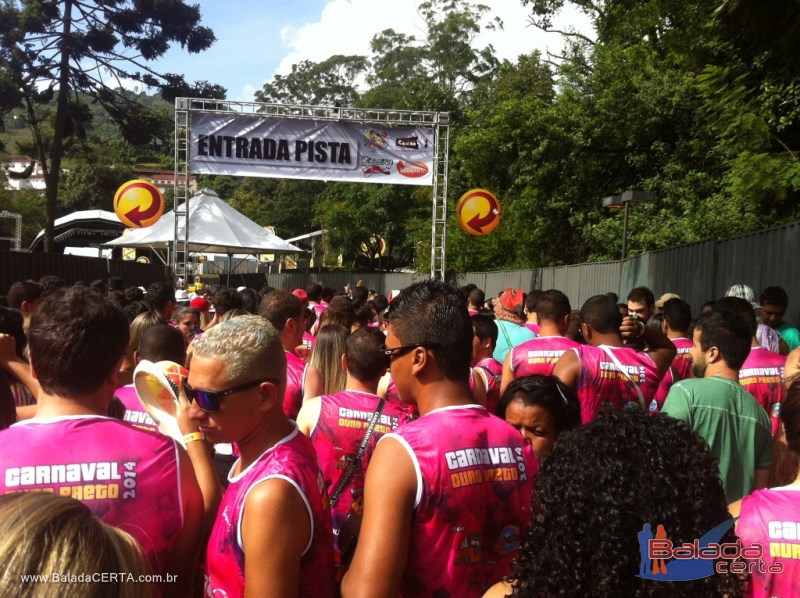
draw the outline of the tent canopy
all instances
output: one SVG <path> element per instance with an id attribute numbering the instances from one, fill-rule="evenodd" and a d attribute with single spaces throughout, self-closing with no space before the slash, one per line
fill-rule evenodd
<path id="1" fill-rule="evenodd" d="M 266 230 L 227 204 L 213 190 L 203 189 L 189 199 L 189 224 L 188 247 L 190 252 L 241 253 L 301 253 L 304 251 Z M 159 219 L 157 223 L 150 227 L 135 230 L 131 233 L 110 241 L 104 245 L 130 248 L 141 247 L 155 249 L 166 249 L 174 243 L 174 211 L 170 211 Z M 178 227 L 178 238 L 181 245 L 184 238 L 185 218 L 181 214 Z"/>

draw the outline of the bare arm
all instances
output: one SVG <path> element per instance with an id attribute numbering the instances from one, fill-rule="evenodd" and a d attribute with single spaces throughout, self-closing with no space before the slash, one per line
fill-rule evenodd
<path id="1" fill-rule="evenodd" d="M 201 540 L 203 520 L 203 498 L 188 456 L 183 450 L 179 450 L 180 478 L 184 515 L 183 525 L 174 545 L 167 559 L 166 571 L 177 576 L 175 585 L 162 584 L 162 595 L 191 597 L 194 592 L 194 578 L 198 568 L 200 551 L 202 544 Z"/>
<path id="2" fill-rule="evenodd" d="M 800 378 L 800 346 L 791 352 L 787 357 L 785 368 L 785 385 L 787 388 L 796 377 Z"/>
<path id="3" fill-rule="evenodd" d="M 470 376 L 471 374 L 473 380 L 472 391 L 474 402 L 479 405 L 486 406 L 487 398 L 487 382 L 484 378 L 484 373 L 479 371 L 481 369 L 477 367 L 471 369 Z"/>
<path id="4" fill-rule="evenodd" d="M 245 594 L 247 598 L 270 596 L 297 597 L 300 589 L 300 564 L 303 552 L 309 541 L 311 530 L 309 511 L 297 490 L 283 479 L 269 479 L 260 483 L 249 492 L 245 504 L 242 523 L 242 540 L 245 555 Z"/>
<path id="5" fill-rule="evenodd" d="M 321 410 L 321 397 L 314 397 L 304 401 L 297 418 L 296 422 L 300 431 L 305 435 L 310 437 L 318 421 Z"/>
<path id="6" fill-rule="evenodd" d="M 376 598 L 397 596 L 407 560 L 413 511 L 417 488 L 416 472 L 410 456 L 402 444 L 393 438 L 389 437 L 381 440 L 375 450 L 366 476 L 362 527 L 353 562 L 342 583 L 342 597 L 347 598 Z"/>
<path id="7" fill-rule="evenodd" d="M 317 368 L 313 365 L 309 364 L 306 369 L 303 387 L 304 391 L 304 400 L 310 398 L 321 396 L 324 392 L 322 376 Z"/>
<path id="8" fill-rule="evenodd" d="M 5 370 L 28 389 L 34 398 L 38 399 L 40 388 L 38 381 L 32 375 L 30 369 L 30 365 L 16 355 L 16 342 L 13 336 L 5 334 L 0 334 L 0 368 Z"/>
<path id="9" fill-rule="evenodd" d="M 647 352 L 650 356 L 658 368 L 659 376 L 662 377 L 670 366 L 676 354 L 676 349 L 674 345 L 663 332 L 651 328 L 629 316 L 625 316 L 620 327 L 620 333 L 623 339 L 634 339 L 641 338 L 646 344 L 648 348 Z"/>
<path id="10" fill-rule="evenodd" d="M 572 350 L 568 350 L 559 358 L 554 367 L 553 375 L 560 379 L 562 383 L 571 388 L 576 390 L 578 380 L 580 373 L 580 364 L 578 356 L 576 352 Z"/>
<path id="11" fill-rule="evenodd" d="M 500 389 L 501 395 L 507 387 L 514 379 L 514 374 L 512 370 L 511 363 L 512 351 L 509 351 L 504 361 Z"/>

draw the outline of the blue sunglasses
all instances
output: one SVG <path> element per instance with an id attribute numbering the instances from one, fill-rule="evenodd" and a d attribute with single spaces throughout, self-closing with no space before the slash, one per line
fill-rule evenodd
<path id="1" fill-rule="evenodd" d="M 275 384 L 279 384 L 280 380 L 273 378 L 265 378 L 252 381 L 226 390 L 218 391 L 212 391 L 195 389 L 190 386 L 187 379 L 183 383 L 183 388 L 189 402 L 196 402 L 199 407 L 206 413 L 212 413 L 217 412 L 220 408 L 220 401 L 225 397 L 258 386 L 264 382 L 271 382 Z"/>

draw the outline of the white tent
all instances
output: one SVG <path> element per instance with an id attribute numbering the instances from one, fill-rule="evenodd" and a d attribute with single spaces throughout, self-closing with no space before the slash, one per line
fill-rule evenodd
<path id="1" fill-rule="evenodd" d="M 189 199 L 189 251 L 198 253 L 211 252 L 230 254 L 255 253 L 301 253 L 303 250 L 289 243 L 263 228 L 227 204 L 213 190 L 203 189 Z M 171 247 L 174 241 L 174 212 L 172 211 L 161 217 L 157 223 L 150 227 L 139 229 L 104 244 L 104 246 L 137 247 L 156 249 L 165 249 Z M 180 215 L 178 232 L 179 248 L 183 247 L 185 224 L 185 216 Z"/>

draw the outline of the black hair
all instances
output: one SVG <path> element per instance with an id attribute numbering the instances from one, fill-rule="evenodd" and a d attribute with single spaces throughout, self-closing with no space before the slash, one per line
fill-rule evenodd
<path id="1" fill-rule="evenodd" d="M 781 406 L 780 414 L 780 418 L 783 423 L 785 431 L 787 445 L 795 454 L 800 455 L 800 379 L 794 379 L 789 386 Z"/>
<path id="2" fill-rule="evenodd" d="M 142 301 L 144 298 L 144 293 L 140 287 L 134 286 L 125 288 L 124 292 L 126 300 L 126 305 L 134 301 Z"/>
<path id="3" fill-rule="evenodd" d="M 602 334 L 612 333 L 619 330 L 622 322 L 622 317 L 616 305 L 605 295 L 596 295 L 586 300 L 581 309 L 580 313 L 582 322 L 590 326 L 598 332 Z"/>
<path id="4" fill-rule="evenodd" d="M 493 348 L 496 345 L 499 333 L 498 328 L 493 318 L 484 314 L 475 314 L 471 319 L 474 334 L 480 341 L 489 337 Z"/>
<path id="5" fill-rule="evenodd" d="M 329 305 L 322 314 L 320 318 L 320 328 L 330 324 L 337 324 L 342 326 L 349 330 L 351 329 L 355 318 L 355 310 L 351 302 L 347 297 L 342 296 L 338 296 L 331 299 Z"/>
<path id="6" fill-rule="evenodd" d="M 42 297 L 45 298 L 56 291 L 67 286 L 66 282 L 62 277 L 55 275 L 44 275 L 39 279 L 38 284 L 40 285 L 42 293 Z"/>
<path id="7" fill-rule="evenodd" d="M 322 285 L 318 283 L 310 283 L 306 288 L 306 292 L 308 300 L 312 301 L 319 302 L 322 291 Z"/>
<path id="8" fill-rule="evenodd" d="M 630 291 L 627 297 L 627 301 L 644 302 L 648 306 L 654 306 L 655 302 L 655 298 L 653 292 L 649 288 L 642 286 L 634 288 Z"/>
<path id="9" fill-rule="evenodd" d="M 662 311 L 665 320 L 671 330 L 685 334 L 687 334 L 692 320 L 692 314 L 690 305 L 685 301 L 679 298 L 674 298 L 667 301 L 663 304 Z"/>
<path id="10" fill-rule="evenodd" d="M 303 308 L 301 300 L 290 292 L 283 290 L 274 290 L 263 297 L 259 307 L 258 314 L 268 320 L 279 333 L 282 332 L 287 322 L 291 318 L 300 317 L 303 312 Z"/>
<path id="11" fill-rule="evenodd" d="M 367 304 L 363 304 L 355 309 L 354 318 L 354 324 L 358 324 L 359 327 L 367 327 L 372 320 L 373 316 L 373 309 Z"/>
<path id="12" fill-rule="evenodd" d="M 788 307 L 788 296 L 786 292 L 782 287 L 776 286 L 771 286 L 763 289 L 758 301 L 762 305 L 768 304 L 786 308 Z"/>
<path id="13" fill-rule="evenodd" d="M 604 294 L 607 297 L 615 304 L 619 304 L 619 298 L 617 293 L 613 292 L 608 292 Z"/>
<path id="14" fill-rule="evenodd" d="M 637 536 L 645 524 L 663 525 L 671 541 L 677 545 L 693 541 L 730 517 L 716 462 L 705 441 L 682 422 L 661 414 L 651 416 L 638 412 L 603 415 L 587 425 L 577 427 L 560 434 L 551 454 L 543 462 L 537 477 L 532 519 L 529 532 L 513 565 L 515 583 L 512 595 L 527 597 L 574 596 L 741 596 L 742 589 L 736 574 L 721 573 L 693 581 L 674 583 L 639 578 L 640 554 Z M 720 543 L 736 541 L 731 528 L 723 536 Z"/>
<path id="15" fill-rule="evenodd" d="M 323 286 L 320 296 L 321 300 L 329 303 L 333 298 L 335 294 L 335 290 L 327 286 Z"/>
<path id="16" fill-rule="evenodd" d="M 355 307 L 358 308 L 366 304 L 369 295 L 369 291 L 366 287 L 362 286 L 355 286 L 350 289 L 350 297 Z"/>
<path id="17" fill-rule="evenodd" d="M 476 287 L 469 292 L 468 297 L 468 303 L 482 308 L 484 304 L 485 300 L 485 295 L 484 291 Z"/>
<path id="18" fill-rule="evenodd" d="M 217 318 L 221 318 L 226 312 L 236 309 L 242 309 L 242 297 L 235 289 L 228 287 L 220 287 L 214 294 L 211 303 L 213 304 Z"/>
<path id="19" fill-rule="evenodd" d="M 86 287 L 73 286 L 49 296 L 32 316 L 28 334 L 31 363 L 44 392 L 70 397 L 74 397 L 93 392 L 99 388 L 117 365 L 127 347 L 129 338 L 129 324 L 125 313 L 111 301 L 102 295 Z"/>
<path id="20" fill-rule="evenodd" d="M 544 293 L 542 290 L 534 289 L 529 292 L 526 297 L 525 302 L 525 308 L 528 313 L 535 313 L 539 315 L 538 303 L 540 299 Z"/>
<path id="21" fill-rule="evenodd" d="M 550 322 L 560 323 L 571 311 L 571 306 L 568 297 L 561 291 L 555 289 L 551 289 L 546 291 L 541 292 L 534 309 L 540 321 L 543 320 Z"/>
<path id="22" fill-rule="evenodd" d="M 155 282 L 150 285 L 147 290 L 147 300 L 154 310 L 161 311 L 170 302 L 175 302 L 175 290 L 171 283 L 161 282 Z"/>
<path id="23" fill-rule="evenodd" d="M 368 303 L 376 313 L 380 314 L 388 307 L 389 303 L 388 298 L 383 295 L 378 294 Z"/>
<path id="24" fill-rule="evenodd" d="M 137 316 L 150 310 L 148 304 L 143 300 L 136 300 L 128 303 L 123 309 L 124 312 L 130 322 L 132 322 Z"/>
<path id="25" fill-rule="evenodd" d="M 253 314 L 257 314 L 259 305 L 262 297 L 253 289 L 249 288 L 245 288 L 237 292 L 240 299 L 241 306 L 240 308 L 245 310 L 249 313 Z"/>
<path id="26" fill-rule="evenodd" d="M 358 330 L 346 338 L 345 351 L 348 373 L 361 382 L 367 382 L 377 380 L 386 373 L 386 361 L 381 349 L 386 337 L 376 329 L 366 327 Z"/>
<path id="27" fill-rule="evenodd" d="M 95 279 L 90 283 L 89 287 L 97 292 L 105 295 L 108 291 L 108 287 L 106 281 L 101 279 Z"/>
<path id="28" fill-rule="evenodd" d="M 706 302 L 701 305 L 700 312 L 701 314 L 710 311 L 714 308 L 716 301 L 712 300 Z"/>
<path id="29" fill-rule="evenodd" d="M 434 356 L 437 364 L 445 378 L 451 380 L 464 381 L 468 380 L 472 349 L 473 329 L 463 296 L 457 289 L 439 281 L 427 280 L 412 284 L 401 292 L 392 303 L 389 312 L 389 321 L 394 333 L 403 344 L 426 343 Z"/>
<path id="30" fill-rule="evenodd" d="M 728 312 L 715 311 L 697 316 L 694 322 L 693 330 L 700 329 L 700 345 L 702 350 L 706 351 L 714 346 L 718 348 L 726 364 L 732 369 L 739 370 L 750 352 L 752 335 L 745 320 L 741 316 Z"/>
<path id="31" fill-rule="evenodd" d="M 24 329 L 24 316 L 20 311 L 10 308 L 0 307 L 0 333 L 8 334 L 14 338 L 15 342 L 15 352 L 18 357 L 22 358 L 27 342 L 27 338 Z"/>
<path id="32" fill-rule="evenodd" d="M 575 391 L 565 385 L 555 376 L 548 376 L 532 375 L 514 379 L 507 387 L 498 401 L 496 413 L 500 418 L 505 419 L 507 407 L 513 401 L 517 400 L 527 407 L 540 406 L 549 412 L 559 433 L 581 425 L 581 415 L 580 404 Z"/>
<path id="33" fill-rule="evenodd" d="M 148 327 L 142 334 L 139 342 L 138 351 L 140 358 L 155 362 L 167 360 L 183 365 L 186 360 L 186 344 L 182 333 L 177 329 L 166 324 Z"/>
<path id="34" fill-rule="evenodd" d="M 469 283 L 460 287 L 459 288 L 459 292 L 463 295 L 464 299 L 468 299 L 470 294 L 474 289 L 478 288 L 476 284 L 472 283 Z"/>
<path id="35" fill-rule="evenodd" d="M 8 302 L 8 306 L 14 309 L 20 309 L 23 302 L 32 303 L 43 296 L 41 287 L 38 283 L 30 281 L 19 281 L 12 284 L 6 296 Z"/>
<path id="36" fill-rule="evenodd" d="M 664 316 L 662 312 L 654 313 L 646 322 L 647 327 L 653 330 L 660 331 L 662 330 L 662 324 L 664 320 Z"/>
<path id="37" fill-rule="evenodd" d="M 758 327 L 754 308 L 750 302 L 742 298 L 729 296 L 719 299 L 715 304 L 713 311 L 723 312 L 742 319 L 750 332 L 751 337 L 756 335 Z"/>

